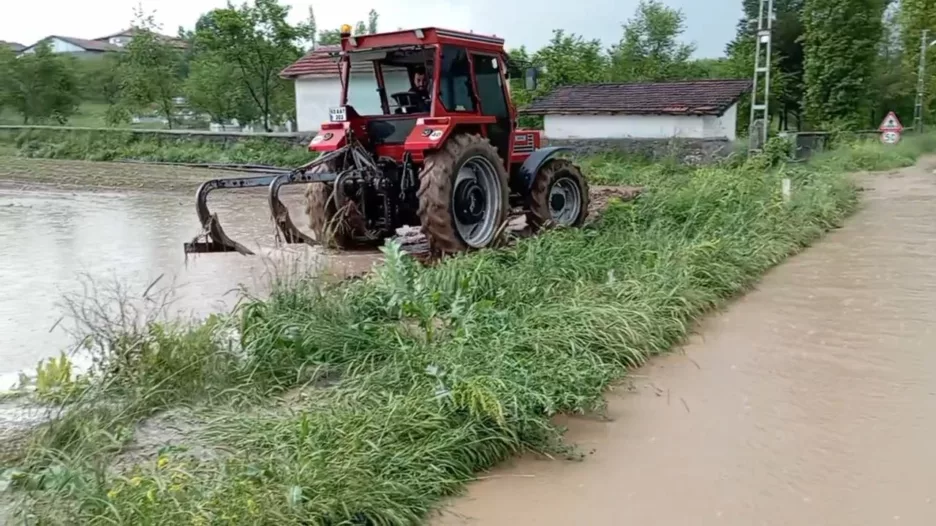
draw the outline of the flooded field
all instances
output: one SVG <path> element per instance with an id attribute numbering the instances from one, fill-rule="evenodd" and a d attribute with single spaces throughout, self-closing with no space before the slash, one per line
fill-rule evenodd
<path id="1" fill-rule="evenodd" d="M 681 352 L 654 360 L 609 396 L 608 419 L 566 418 L 567 438 L 586 454 L 583 462 L 524 457 L 486 474 L 434 522 L 438 525 L 616 525 L 620 524 L 699 525 L 879 526 L 885 524 L 936 525 L 936 455 L 932 454 L 936 423 L 936 176 L 932 160 L 928 166 L 868 178 L 864 207 L 847 225 L 768 274 L 756 289 L 705 323 Z"/>
<path id="2" fill-rule="evenodd" d="M 199 316 L 231 308 L 238 299 L 237 288 L 242 285 L 252 292 L 262 293 L 274 273 L 294 270 L 315 271 L 327 265 L 331 272 L 366 272 L 377 258 L 376 254 L 354 254 L 325 258 L 319 250 L 299 244 L 276 248 L 264 190 L 212 194 L 210 204 L 231 236 L 254 250 L 259 255 L 246 257 L 235 253 L 190 255 L 187 261 L 181 245 L 200 231 L 194 210 L 194 187 L 202 180 L 226 175 L 216 171 L 123 165 L 0 158 L 0 275 L 5 286 L 0 287 L 0 390 L 16 380 L 18 371 L 34 367 L 38 359 L 57 355 L 72 344 L 65 322 L 57 324 L 63 314 L 60 304 L 63 293 L 80 293 L 89 281 L 103 287 L 121 283 L 137 298 L 159 276 L 158 287 L 174 287 L 172 311 L 184 316 Z M 300 186 L 284 190 L 282 194 L 299 226 L 304 227 Z"/>

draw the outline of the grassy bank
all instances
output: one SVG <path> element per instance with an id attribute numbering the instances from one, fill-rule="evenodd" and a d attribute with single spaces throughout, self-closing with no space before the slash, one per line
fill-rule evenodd
<path id="1" fill-rule="evenodd" d="M 627 169 L 606 158 L 589 161 L 596 179 L 650 187 L 637 202 L 613 204 L 596 224 L 586 229 L 550 232 L 507 250 L 479 252 L 423 269 L 389 246 L 386 264 L 366 279 L 327 286 L 298 276 L 282 280 L 268 300 L 247 299 L 234 314 L 196 325 L 170 325 L 91 302 L 70 302 L 98 364 L 92 378 L 68 382 L 60 364 L 43 370 L 44 396 L 68 403 L 72 411 L 34 435 L 27 453 L 6 461 L 17 469 L 6 473 L 23 512 L 42 524 L 414 524 L 443 497 L 459 490 L 480 471 L 524 449 L 570 454 L 549 419 L 553 414 L 601 410 L 603 390 L 633 367 L 679 342 L 704 313 L 750 287 L 765 271 L 839 224 L 857 205 L 856 191 L 846 174 L 847 169 L 888 169 L 907 165 L 933 141 L 920 139 L 892 148 L 868 144 L 845 145 L 810 164 L 767 171 L 762 157 L 732 167 Z M 186 407 L 198 430 L 145 458 L 125 456 L 142 432 L 135 422 L 156 411 Z M 793 182 L 789 202 L 780 194 L 783 177 Z"/>
<path id="2" fill-rule="evenodd" d="M 158 162 L 258 164 L 285 167 L 296 166 L 309 161 L 312 157 L 305 147 L 279 139 L 268 138 L 234 139 L 227 140 L 189 135 L 176 135 L 141 133 L 119 130 L 81 130 L 34 129 L 25 131 L 0 130 L 0 152 L 12 150 L 16 155 L 30 158 L 65 159 L 96 161 L 136 160 Z"/>

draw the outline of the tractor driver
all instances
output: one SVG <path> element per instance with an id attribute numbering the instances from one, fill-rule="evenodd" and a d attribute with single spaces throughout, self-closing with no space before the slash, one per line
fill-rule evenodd
<path id="1" fill-rule="evenodd" d="M 428 84 L 427 72 L 423 66 L 417 66 L 414 70 L 412 83 L 413 85 L 411 92 L 415 94 L 417 99 L 417 112 L 427 112 L 431 111 L 431 97 L 427 86 Z"/>

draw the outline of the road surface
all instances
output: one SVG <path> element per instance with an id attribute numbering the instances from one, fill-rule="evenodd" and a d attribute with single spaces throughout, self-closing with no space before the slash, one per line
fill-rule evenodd
<path id="1" fill-rule="evenodd" d="M 705 322 L 682 352 L 657 359 L 637 373 L 630 390 L 621 388 L 609 395 L 609 421 L 570 419 L 568 439 L 590 453 L 583 462 L 523 457 L 486 475 L 433 521 L 439 525 L 693 525 L 878 526 L 888 524 L 931 526 L 936 524 L 936 188 L 935 159 L 916 167 L 866 179 L 863 208 L 839 230 L 768 274 L 757 289 Z"/>

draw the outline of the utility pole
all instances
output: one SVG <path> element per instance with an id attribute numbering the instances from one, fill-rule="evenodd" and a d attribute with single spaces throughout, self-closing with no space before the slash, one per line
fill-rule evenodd
<path id="1" fill-rule="evenodd" d="M 918 70 L 918 81 L 914 111 L 914 119 L 913 128 L 916 133 L 923 133 L 923 128 L 924 93 L 925 91 L 925 74 L 926 54 L 928 47 L 936 42 L 930 43 L 928 40 L 928 29 L 922 29 L 920 56 Z"/>
<path id="2" fill-rule="evenodd" d="M 760 0 L 756 40 L 755 62 L 753 75 L 749 132 L 749 152 L 754 153 L 759 152 L 767 142 L 768 133 L 770 81 L 772 28 L 773 16 L 773 0 Z M 758 85 L 763 85 L 763 93 L 758 92 Z"/>

